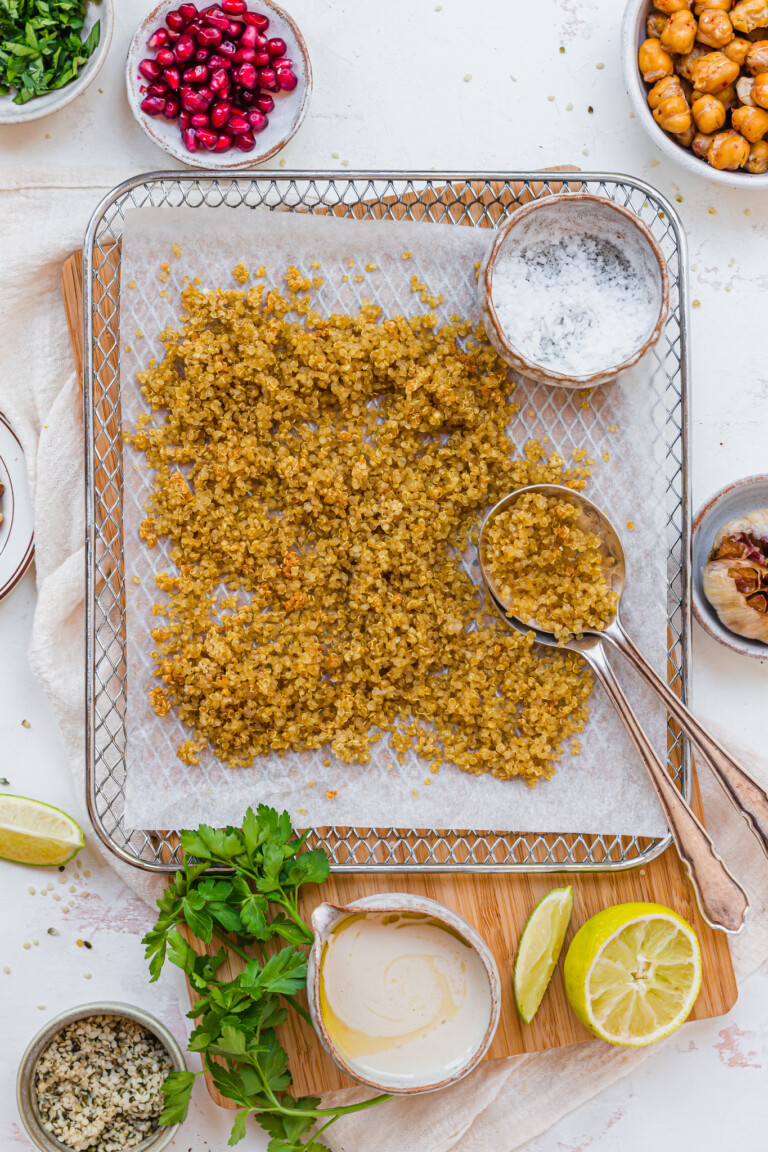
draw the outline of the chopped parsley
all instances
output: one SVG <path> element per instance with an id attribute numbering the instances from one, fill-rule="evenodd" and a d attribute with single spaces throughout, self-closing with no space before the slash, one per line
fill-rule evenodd
<path id="1" fill-rule="evenodd" d="M 101 21 L 97 21 L 84 42 L 82 36 L 85 18 L 86 0 L 0 0 L 0 94 L 16 91 L 12 101 L 20 106 L 34 98 L 64 87 L 74 80 L 99 43 Z"/>

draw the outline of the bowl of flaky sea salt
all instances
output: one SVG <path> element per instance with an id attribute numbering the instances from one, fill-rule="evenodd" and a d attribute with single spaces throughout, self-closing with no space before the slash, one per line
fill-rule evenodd
<path id="1" fill-rule="evenodd" d="M 480 270 L 478 283 L 480 311 L 487 336 L 501 357 L 520 373 L 543 384 L 571 388 L 590 388 L 607 382 L 638 361 L 659 340 L 669 307 L 669 277 L 666 261 L 652 234 L 638 217 L 605 198 L 575 192 L 545 197 L 520 207 L 498 231 Z"/>

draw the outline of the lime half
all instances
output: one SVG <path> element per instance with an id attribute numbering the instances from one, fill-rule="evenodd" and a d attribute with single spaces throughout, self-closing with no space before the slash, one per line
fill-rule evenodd
<path id="1" fill-rule="evenodd" d="M 648 1045 L 669 1034 L 682 1024 L 692 1009 L 700 988 L 702 969 L 698 940 L 691 926 L 672 909 L 653 903 L 638 902 L 616 905 L 595 915 L 579 929 L 569 947 L 564 966 L 566 992 L 576 1015 L 593 1033 L 609 1043 L 633 1046 Z"/>
<path id="2" fill-rule="evenodd" d="M 517 1010 L 523 1020 L 529 1024 L 538 1009 L 551 979 L 560 954 L 573 909 L 573 889 L 569 886 L 551 891 L 537 905 L 528 919 L 519 942 L 514 969 L 514 993 Z"/>
<path id="3" fill-rule="evenodd" d="M 33 799 L 10 795 L 0 795 L 0 858 L 33 866 L 56 866 L 66 863 L 76 855 L 84 844 L 83 832 L 75 820 L 59 809 Z"/>

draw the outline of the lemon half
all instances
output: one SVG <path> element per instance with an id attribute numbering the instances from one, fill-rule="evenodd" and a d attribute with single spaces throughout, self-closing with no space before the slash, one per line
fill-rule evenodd
<path id="1" fill-rule="evenodd" d="M 514 967 L 514 994 L 516 1007 L 521 1018 L 529 1024 L 539 1007 L 551 979 L 560 954 L 573 909 L 573 889 L 569 886 L 550 891 L 537 905 L 529 917 L 520 939 Z"/>
<path id="2" fill-rule="evenodd" d="M 565 959 L 564 970 L 566 991 L 571 1005 L 579 1019 L 596 1035 L 609 1043 L 632 1046 L 648 1045 L 671 1033 L 683 1023 L 692 1009 L 701 985 L 702 967 L 698 940 L 691 926 L 672 909 L 653 903 L 638 902 L 617 905 L 600 912 L 587 921 L 574 936 Z"/>
<path id="3" fill-rule="evenodd" d="M 83 832 L 75 820 L 59 809 L 33 799 L 3 794 L 0 798 L 0 858 L 33 866 L 56 866 L 64 864 L 74 857 L 84 844 Z"/>

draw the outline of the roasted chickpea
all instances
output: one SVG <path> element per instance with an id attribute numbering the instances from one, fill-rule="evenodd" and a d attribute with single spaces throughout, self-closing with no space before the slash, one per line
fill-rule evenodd
<path id="1" fill-rule="evenodd" d="M 701 14 L 698 25 L 697 40 L 705 45 L 718 49 L 724 48 L 735 36 L 729 15 L 725 12 L 711 8 L 706 8 Z"/>
<path id="2" fill-rule="evenodd" d="M 714 135 L 697 132 L 694 137 L 691 146 L 693 151 L 699 158 L 706 159 L 714 139 Z"/>
<path id="3" fill-rule="evenodd" d="M 705 9 L 717 9 L 729 13 L 733 5 L 733 0 L 694 0 L 693 10 L 696 16 L 700 16 Z"/>
<path id="4" fill-rule="evenodd" d="M 653 86 L 648 93 L 648 102 L 651 109 L 656 109 L 661 101 L 671 96 L 680 94 L 683 92 L 680 78 L 674 75 L 664 77 Z"/>
<path id="5" fill-rule="evenodd" d="M 657 12 L 651 12 L 647 18 L 646 27 L 647 38 L 659 38 L 664 30 L 668 18 L 661 13 Z"/>
<path id="6" fill-rule="evenodd" d="M 739 32 L 748 33 L 757 28 L 768 26 L 768 0 L 741 0 L 733 8 L 731 14 L 731 21 L 734 28 Z"/>
<path id="7" fill-rule="evenodd" d="M 695 62 L 708 54 L 707 48 L 703 45 L 696 43 L 691 52 L 682 56 L 678 57 L 675 63 L 675 71 L 682 77 L 690 82 L 692 77 L 692 73 Z"/>
<path id="8" fill-rule="evenodd" d="M 646 82 L 652 83 L 665 75 L 673 73 L 674 69 L 674 62 L 672 57 L 662 46 L 660 40 L 653 38 L 648 38 L 641 44 L 638 54 L 638 62 L 643 78 Z"/>
<path id="9" fill-rule="evenodd" d="M 738 131 L 751 143 L 755 143 L 764 137 L 768 129 L 768 111 L 758 107 L 743 106 L 734 110 L 732 114 L 732 125 Z"/>
<path id="10" fill-rule="evenodd" d="M 708 94 L 703 94 L 692 104 L 692 114 L 698 130 L 704 133 L 715 133 L 725 124 L 726 111 L 723 105 L 715 96 Z"/>
<path id="11" fill-rule="evenodd" d="M 754 81 L 751 92 L 752 98 L 755 104 L 762 108 L 768 108 L 768 73 L 760 73 L 754 77 Z"/>
<path id="12" fill-rule="evenodd" d="M 739 133 L 732 130 L 728 130 L 715 135 L 707 154 L 707 158 L 710 165 L 719 170 L 735 170 L 744 166 L 749 156 L 749 143 Z"/>
<path id="13" fill-rule="evenodd" d="M 681 134 L 687 132 L 691 124 L 691 111 L 682 92 L 662 100 L 653 112 L 654 121 L 664 130 L 673 134 Z"/>
<path id="14" fill-rule="evenodd" d="M 686 54 L 691 51 L 696 38 L 697 28 L 696 20 L 688 10 L 682 10 L 671 15 L 667 21 L 665 28 L 660 37 L 661 45 L 670 52 L 680 54 Z"/>
<path id="15" fill-rule="evenodd" d="M 749 172 L 753 174 L 762 174 L 768 171 L 768 143 L 764 140 L 760 140 L 750 146 L 750 152 L 748 160 L 744 167 Z"/>
<path id="16" fill-rule="evenodd" d="M 747 105 L 752 107 L 756 106 L 752 96 L 752 89 L 754 85 L 754 78 L 747 76 L 740 76 L 735 86 L 738 98 L 741 104 Z"/>
<path id="17" fill-rule="evenodd" d="M 724 106 L 728 111 L 739 103 L 735 85 L 732 84 L 722 91 L 715 94 L 717 98 Z"/>
<path id="18" fill-rule="evenodd" d="M 686 132 L 679 134 L 674 134 L 673 138 L 682 146 L 689 149 L 696 134 L 696 127 L 692 120 L 691 124 Z"/>
<path id="19" fill-rule="evenodd" d="M 746 56 L 746 67 L 753 76 L 763 72 L 768 71 L 768 40 L 758 40 L 751 44 Z"/>
<path id="20" fill-rule="evenodd" d="M 714 52 L 703 56 L 694 63 L 692 70 L 691 80 L 695 88 L 701 91 L 715 94 L 726 88 L 736 80 L 740 71 L 739 66 L 728 58 L 721 52 Z"/>
<path id="21" fill-rule="evenodd" d="M 728 58 L 736 63 L 740 66 L 744 65 L 747 53 L 751 42 L 743 38 L 734 38 L 723 48 L 723 52 Z"/>
<path id="22" fill-rule="evenodd" d="M 691 5 L 691 0 L 653 0 L 655 8 L 661 12 L 669 16 L 675 12 L 685 9 L 690 9 Z"/>

